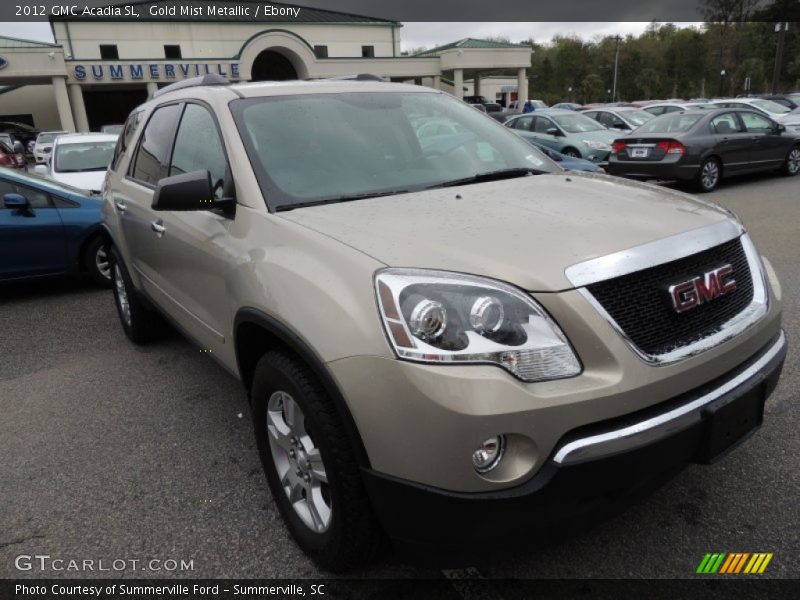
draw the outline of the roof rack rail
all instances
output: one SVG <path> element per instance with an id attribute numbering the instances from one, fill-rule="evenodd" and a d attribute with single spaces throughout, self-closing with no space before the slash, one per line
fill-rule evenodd
<path id="1" fill-rule="evenodd" d="M 360 74 L 352 74 L 325 78 L 321 78 L 318 80 L 329 81 L 376 81 L 387 82 L 391 80 L 377 75 L 366 73 L 362 73 Z"/>
<path id="2" fill-rule="evenodd" d="M 227 78 L 217 74 L 210 73 L 202 76 L 191 78 L 168 85 L 154 92 L 152 96 L 154 98 L 173 91 L 186 88 L 202 86 L 228 86 L 232 84 Z"/>

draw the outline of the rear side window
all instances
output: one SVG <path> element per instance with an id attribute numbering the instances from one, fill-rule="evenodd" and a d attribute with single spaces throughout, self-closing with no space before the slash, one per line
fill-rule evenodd
<path id="1" fill-rule="evenodd" d="M 214 193 L 217 198 L 222 198 L 228 170 L 228 165 L 223 144 L 214 120 L 212 116 L 206 108 L 197 104 L 187 104 L 178 129 L 169 169 L 169 176 L 177 175 L 194 171 L 207 169 L 210 173 Z"/>
<path id="2" fill-rule="evenodd" d="M 518 130 L 522 130 L 529 131 L 531 127 L 533 117 L 528 117 L 521 117 L 517 119 L 513 122 L 513 128 Z"/>
<path id="3" fill-rule="evenodd" d="M 151 116 L 141 136 L 138 148 L 129 173 L 131 177 L 145 184 L 155 185 L 165 174 L 176 126 L 180 116 L 181 105 L 175 104 L 157 108 Z"/>
<path id="4" fill-rule="evenodd" d="M 737 133 L 742 131 L 739 121 L 734 113 L 725 113 L 727 114 L 720 115 L 711 120 L 711 127 L 712 131 L 717 134 L 724 134 Z"/>
<path id="5" fill-rule="evenodd" d="M 111 170 L 117 170 L 120 159 L 127 149 L 130 144 L 134 133 L 141 119 L 142 111 L 132 112 L 127 119 L 124 125 L 116 146 L 111 165 Z"/>

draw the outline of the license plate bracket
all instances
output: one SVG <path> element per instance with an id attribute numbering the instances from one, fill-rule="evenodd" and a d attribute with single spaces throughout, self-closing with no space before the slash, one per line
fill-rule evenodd
<path id="1" fill-rule="evenodd" d="M 763 384 L 758 384 L 740 396 L 732 400 L 721 399 L 706 406 L 703 412 L 703 417 L 706 423 L 706 436 L 698 452 L 697 461 L 703 463 L 712 463 L 719 459 L 740 444 L 760 426 L 763 420 L 763 415 L 765 392 Z"/>

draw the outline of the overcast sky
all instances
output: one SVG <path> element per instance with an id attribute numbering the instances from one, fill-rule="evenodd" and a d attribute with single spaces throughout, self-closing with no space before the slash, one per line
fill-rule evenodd
<path id="1" fill-rule="evenodd" d="M 438 45 L 455 41 L 467 37 L 508 37 L 513 43 L 531 38 L 538 42 L 547 42 L 555 35 L 574 35 L 589 40 L 595 36 L 636 34 L 643 32 L 649 23 L 644 22 L 596 23 L 573 22 L 559 23 L 544 23 L 540 22 L 528 23 L 519 22 L 503 23 L 496 22 L 478 23 L 469 22 L 461 23 L 430 23 L 416 22 L 406 23 L 400 31 L 403 50 L 424 46 L 429 48 Z M 53 42 L 49 24 L 45 22 L 16 23 L 0 22 L 0 35 L 51 42 Z M 676 25 L 700 25 L 688 23 L 676 23 Z"/>

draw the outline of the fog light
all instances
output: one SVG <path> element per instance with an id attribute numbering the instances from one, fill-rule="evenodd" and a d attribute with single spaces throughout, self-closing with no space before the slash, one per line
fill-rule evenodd
<path id="1" fill-rule="evenodd" d="M 475 470 L 479 473 L 485 473 L 490 471 L 496 467 L 501 461 L 505 448 L 505 437 L 501 435 L 486 439 L 473 453 L 472 459 Z"/>

